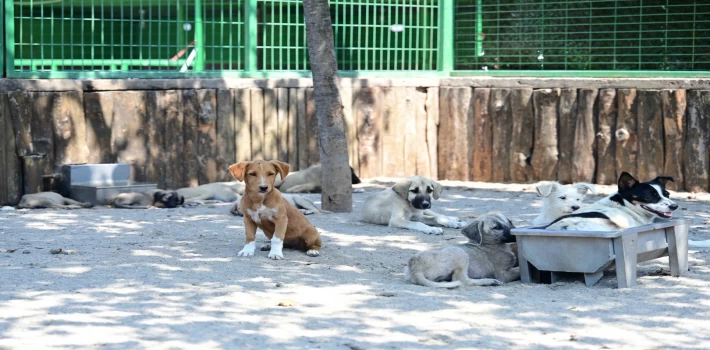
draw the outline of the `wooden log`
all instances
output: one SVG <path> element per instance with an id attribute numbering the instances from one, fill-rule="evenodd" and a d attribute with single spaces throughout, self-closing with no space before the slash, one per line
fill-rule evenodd
<path id="1" fill-rule="evenodd" d="M 23 192 L 22 181 L 22 167 L 16 150 L 16 146 L 14 130 L 12 123 L 12 118 L 10 110 L 10 104 L 6 94 L 0 94 L 0 177 L 4 180 L 0 182 L 0 206 L 9 205 L 17 205 Z"/>
<path id="2" fill-rule="evenodd" d="M 439 91 L 439 87 L 429 87 L 427 91 L 426 110 L 427 114 L 426 129 L 426 140 L 429 158 L 430 169 L 429 172 L 431 178 L 438 178 L 438 131 L 440 118 Z"/>
<path id="3" fill-rule="evenodd" d="M 636 89 L 618 89 L 617 94 L 618 108 L 617 123 L 615 132 L 616 170 L 617 179 L 621 173 L 625 171 L 635 176 L 637 172 L 638 139 L 637 134 L 637 116 Z"/>
<path id="4" fill-rule="evenodd" d="M 43 92 L 29 92 L 31 106 L 30 123 L 31 136 L 34 153 L 45 156 L 39 163 L 44 167 L 42 170 L 44 176 L 54 172 L 55 157 L 54 154 L 54 132 L 52 126 L 52 116 L 56 102 L 58 93 L 41 91 Z"/>
<path id="5" fill-rule="evenodd" d="M 398 110 L 403 128 L 401 131 L 403 135 L 403 167 L 402 172 L 404 177 L 417 174 L 418 148 L 420 143 L 417 138 L 418 123 L 419 119 L 418 108 L 416 104 L 419 101 L 416 87 L 403 87 L 397 90 L 401 94 L 401 98 L 398 98 Z"/>
<path id="6" fill-rule="evenodd" d="M 575 130 L 577 121 L 577 89 L 566 88 L 560 90 L 560 98 L 558 108 L 558 149 L 559 153 L 558 158 L 557 177 L 557 181 L 564 184 L 568 184 L 572 182 L 572 160 Z"/>
<path id="7" fill-rule="evenodd" d="M 308 138 L 308 167 L 320 163 L 320 154 L 318 128 L 318 122 L 316 114 L 316 109 L 313 88 L 306 88 L 306 118 Z"/>
<path id="8" fill-rule="evenodd" d="M 402 100 L 406 98 L 403 87 L 389 87 L 383 89 L 383 102 L 382 106 L 383 110 L 382 126 L 383 136 L 382 143 L 383 147 L 382 152 L 383 168 L 384 176 L 395 177 L 405 177 L 404 166 L 404 118 L 403 114 L 399 108 L 405 108 Z M 398 101 L 402 101 L 401 105 Z"/>
<path id="9" fill-rule="evenodd" d="M 263 90 L 259 89 L 250 89 L 251 101 L 251 116 L 250 120 L 251 128 L 251 160 L 265 160 L 264 135 L 265 130 L 264 101 Z"/>
<path id="10" fill-rule="evenodd" d="M 111 139 L 113 119 L 113 92 L 97 92 L 93 93 L 84 93 L 84 107 L 86 122 L 86 143 L 89 150 L 88 162 L 92 164 L 99 164 L 114 163 L 116 160 L 116 155 L 112 149 Z"/>
<path id="11" fill-rule="evenodd" d="M 15 137 L 16 151 L 18 156 L 27 156 L 35 153 L 34 146 L 32 142 L 31 129 L 32 110 L 30 109 L 31 101 L 27 92 L 23 91 L 12 91 L 7 94 L 10 113 Z"/>
<path id="12" fill-rule="evenodd" d="M 506 182 L 510 181 L 510 168 L 509 164 L 512 129 L 512 120 L 510 108 L 510 101 L 509 96 L 512 90 L 495 88 L 491 90 L 488 111 L 491 117 L 492 123 L 492 146 L 491 157 L 492 161 L 491 180 L 494 182 Z"/>
<path id="13" fill-rule="evenodd" d="M 297 139 L 298 151 L 298 170 L 303 170 L 308 167 L 309 151 L 309 139 L 308 126 L 306 114 L 306 88 L 299 88 L 297 91 L 297 118 L 296 118 L 298 133 Z"/>
<path id="14" fill-rule="evenodd" d="M 165 188 L 166 184 L 165 176 L 167 164 L 163 150 L 165 142 L 165 136 L 166 132 L 165 125 L 165 111 L 162 103 L 164 100 L 165 90 L 148 90 L 146 93 L 146 110 L 145 121 L 147 154 L 147 158 L 145 166 L 145 173 L 146 181 L 156 183 L 158 188 Z"/>
<path id="15" fill-rule="evenodd" d="M 54 138 L 55 165 L 68 164 L 84 164 L 88 162 L 89 158 L 89 150 L 86 143 L 86 122 L 83 103 L 83 97 L 81 91 L 69 91 L 56 93 L 51 115 L 54 128 Z"/>
<path id="16" fill-rule="evenodd" d="M 288 147 L 289 139 L 289 121 L 288 117 L 289 107 L 289 95 L 288 88 L 275 88 L 277 103 L 277 138 L 278 160 L 285 162 L 289 162 L 289 151 Z"/>
<path id="17" fill-rule="evenodd" d="M 439 148 L 438 157 L 440 161 L 438 179 L 466 181 L 469 177 L 468 148 L 469 134 L 473 128 L 472 123 L 469 128 L 469 121 L 473 122 L 473 90 L 467 87 L 456 88 L 440 87 L 440 96 L 441 116 L 439 127 Z"/>
<path id="18" fill-rule="evenodd" d="M 276 92 L 273 88 L 266 88 L 263 90 L 264 102 L 264 159 L 271 160 L 277 160 L 279 155 L 278 152 L 278 104 Z"/>
<path id="19" fill-rule="evenodd" d="M 210 89 L 197 90 L 198 111 L 197 128 L 198 126 L 197 143 L 197 157 L 199 166 L 198 173 L 198 178 L 199 184 L 206 184 L 215 182 L 217 179 L 217 150 L 218 150 L 216 125 L 217 117 L 217 111 L 216 90 Z"/>
<path id="20" fill-rule="evenodd" d="M 199 185 L 199 173 L 200 169 L 198 155 L 199 157 L 198 146 L 198 135 L 199 104 L 196 90 L 183 90 L 183 142 L 183 161 L 184 167 L 183 174 L 183 187 L 194 187 Z"/>
<path id="21" fill-rule="evenodd" d="M 471 151 L 469 180 L 487 182 L 491 181 L 492 177 L 492 121 L 489 112 L 489 103 L 491 90 L 488 88 L 475 88 L 473 92 L 473 131 Z"/>
<path id="22" fill-rule="evenodd" d="M 124 163 L 131 164 L 132 168 L 132 180 L 140 182 L 146 182 L 145 167 L 147 161 L 146 132 L 145 127 L 146 115 L 146 96 L 145 91 L 115 91 L 113 98 L 113 120 L 111 134 L 111 139 L 112 151 L 116 154 L 118 163 Z"/>
<path id="23" fill-rule="evenodd" d="M 162 100 L 159 104 L 163 106 L 165 115 L 165 132 L 163 153 L 166 164 L 165 185 L 165 189 L 175 189 L 183 187 L 184 183 L 183 179 L 183 175 L 185 171 L 185 164 L 183 159 L 184 139 L 183 129 L 184 125 L 184 116 L 183 99 L 182 92 L 177 90 L 166 90 L 162 96 Z"/>
<path id="24" fill-rule="evenodd" d="M 561 93 L 560 89 L 540 89 L 533 92 L 534 114 L 534 141 L 533 152 L 531 162 L 534 180 L 539 181 L 543 180 L 550 181 L 556 180 L 558 157 L 558 149 L 557 108 Z"/>
<path id="25" fill-rule="evenodd" d="M 348 146 L 349 164 L 356 172 L 358 172 L 359 164 L 357 138 L 357 123 L 352 110 L 353 106 L 353 90 L 351 84 L 341 84 L 340 95 L 343 106 L 343 111 L 345 120 L 346 134 Z"/>
<path id="26" fill-rule="evenodd" d="M 358 130 L 357 136 L 358 138 L 359 176 L 364 179 L 376 177 L 382 175 L 382 158 L 381 133 L 382 129 L 381 106 L 383 97 L 383 93 L 381 87 L 367 87 L 365 88 L 358 88 L 354 90 L 353 112 L 356 117 Z"/>
<path id="27" fill-rule="evenodd" d="M 574 145 L 574 152 L 572 158 L 572 182 L 585 182 L 592 183 L 594 179 L 595 169 L 595 160 L 594 147 L 596 131 L 594 116 L 594 107 L 598 93 L 598 89 L 580 89 L 578 97 L 577 124 L 576 122 Z"/>
<path id="28" fill-rule="evenodd" d="M 429 150 L 427 144 L 427 97 L 428 93 L 426 88 L 410 88 L 410 93 L 412 94 L 413 118 L 409 118 L 408 124 L 414 124 L 415 126 L 413 134 L 408 134 L 404 137 L 407 143 L 405 158 L 406 162 L 410 158 L 414 158 L 415 162 L 415 167 L 414 172 L 409 174 L 414 174 L 430 178 L 434 177 L 431 173 L 431 166 L 429 156 Z"/>
<path id="29" fill-rule="evenodd" d="M 596 152 L 597 156 L 596 177 L 596 183 L 606 185 L 616 184 L 617 181 L 616 172 L 614 129 L 617 123 L 617 112 L 616 89 L 600 89 L 599 94 L 598 130 L 596 137 Z"/>
<path id="30" fill-rule="evenodd" d="M 684 174 L 686 190 L 692 192 L 703 192 L 709 190 L 709 176 L 708 174 L 710 162 L 708 151 L 710 144 L 710 90 L 693 90 L 689 92 L 688 101 L 687 128 L 686 134 L 684 158 Z"/>
<path id="31" fill-rule="evenodd" d="M 232 174 L 227 170 L 230 165 L 236 163 L 236 147 L 235 143 L 236 139 L 235 114 L 235 98 L 232 90 L 224 89 L 219 89 L 216 96 L 217 102 L 217 118 L 216 125 L 217 147 L 216 166 L 217 172 L 216 181 L 220 182 L 233 180 Z"/>
<path id="32" fill-rule="evenodd" d="M 247 89 L 236 89 L 231 91 L 234 95 L 234 107 L 235 129 L 236 162 L 247 161 L 252 160 L 252 146 L 251 123 L 251 90 Z M 235 180 L 230 175 L 230 180 Z"/>
<path id="33" fill-rule="evenodd" d="M 533 181 L 533 172 L 530 164 L 533 148 L 534 126 L 535 122 L 533 108 L 532 96 L 533 90 L 530 88 L 512 89 L 510 96 L 512 125 L 511 140 L 511 151 L 509 160 L 511 181 L 518 183 L 523 183 Z"/>
<path id="34" fill-rule="evenodd" d="M 667 189 L 679 191 L 686 188 L 683 171 L 683 158 L 685 151 L 683 148 L 683 144 L 686 127 L 686 111 L 687 103 L 685 90 L 662 90 L 661 94 L 664 136 L 664 166 L 663 175 L 674 177 L 674 182 L 669 182 L 665 185 Z"/>
<path id="35" fill-rule="evenodd" d="M 644 140 L 638 144 L 637 172 L 636 178 L 642 181 L 648 181 L 662 174 L 664 163 L 664 145 L 663 122 L 661 92 L 660 90 L 637 90 L 637 116 L 638 140 Z"/>
<path id="36" fill-rule="evenodd" d="M 298 95 L 299 89 L 291 88 L 287 90 L 289 95 L 288 98 L 289 102 L 288 107 L 288 162 L 292 169 L 299 169 L 299 160 L 298 137 L 299 133 L 298 124 L 298 103 L 299 99 Z"/>

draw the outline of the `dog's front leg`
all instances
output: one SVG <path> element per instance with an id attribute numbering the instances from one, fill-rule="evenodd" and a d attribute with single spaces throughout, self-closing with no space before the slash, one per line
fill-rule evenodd
<path id="1" fill-rule="evenodd" d="M 412 230 L 423 232 L 429 234 L 434 234 L 438 235 L 443 234 L 443 229 L 435 227 L 431 227 L 423 223 L 419 222 L 415 222 L 406 220 L 400 217 L 392 217 L 389 222 L 390 227 L 402 228 Z"/>
<path id="2" fill-rule="evenodd" d="M 280 218 L 275 218 L 274 222 L 275 224 L 275 229 L 273 237 L 271 239 L 271 248 L 268 256 L 270 259 L 279 260 L 283 259 L 283 242 L 285 237 L 287 226 L 288 221 L 285 215 Z"/>
<path id="3" fill-rule="evenodd" d="M 504 283 L 520 280 L 520 272 L 519 267 L 513 267 L 503 271 L 495 273 L 496 277 L 496 278 Z"/>
<path id="4" fill-rule="evenodd" d="M 443 215 L 435 212 L 431 210 L 425 210 L 423 213 L 425 222 L 428 221 L 432 222 L 432 224 L 436 224 L 442 226 L 450 228 L 462 228 L 466 226 L 466 223 L 462 221 L 457 218 Z"/>
<path id="5" fill-rule="evenodd" d="M 244 247 L 238 254 L 238 256 L 250 257 L 254 255 L 255 249 L 255 239 L 257 227 L 256 224 L 249 215 L 245 216 L 244 217 L 246 243 Z"/>

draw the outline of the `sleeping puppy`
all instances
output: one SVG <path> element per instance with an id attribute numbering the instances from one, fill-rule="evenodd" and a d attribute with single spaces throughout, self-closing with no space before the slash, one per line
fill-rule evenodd
<path id="1" fill-rule="evenodd" d="M 438 182 L 421 176 L 414 176 L 397 183 L 392 187 L 369 196 L 364 202 L 361 211 L 361 217 L 364 222 L 385 225 L 392 227 L 409 229 L 431 234 L 443 234 L 443 229 L 427 225 L 437 225 L 452 228 L 462 228 L 466 224 L 457 218 L 441 215 L 430 210 L 432 199 L 439 199 L 443 188 Z"/>
<path id="2" fill-rule="evenodd" d="M 618 191 L 588 206 L 578 210 L 571 214 L 560 217 L 547 226 L 546 229 L 553 230 L 611 231 L 649 224 L 657 218 L 668 219 L 672 217 L 672 212 L 678 208 L 677 204 L 669 199 L 669 193 L 665 188 L 666 183 L 674 178 L 667 176 L 659 176 L 648 182 L 641 183 L 627 172 L 623 172 L 618 179 Z"/>
<path id="3" fill-rule="evenodd" d="M 157 189 L 144 192 L 140 192 L 122 193 L 116 196 L 113 200 L 113 207 L 127 209 L 148 209 L 152 207 L 159 208 L 174 208 L 184 203 L 184 197 L 176 191 L 166 191 Z"/>
<path id="4" fill-rule="evenodd" d="M 183 196 L 186 203 L 191 205 L 221 202 L 234 202 L 240 200 L 240 195 L 244 193 L 244 184 L 236 182 L 216 182 L 193 187 L 181 188 L 176 191 Z"/>
<path id="5" fill-rule="evenodd" d="M 594 185 L 586 183 L 576 183 L 570 186 L 563 186 L 556 182 L 541 182 L 536 186 L 536 190 L 539 196 L 543 197 L 543 206 L 540 214 L 531 222 L 535 225 L 541 225 L 550 223 L 554 220 L 564 215 L 569 214 L 581 208 L 584 199 L 588 191 L 594 194 L 597 194 Z"/>
<path id="6" fill-rule="evenodd" d="M 319 210 L 309 199 L 299 195 L 293 194 L 286 194 L 282 193 L 283 198 L 285 199 L 292 205 L 298 209 L 305 215 L 325 213 L 332 213 L 329 211 L 323 210 Z M 237 201 L 230 210 L 231 213 L 236 216 L 244 216 L 240 209 L 240 201 Z"/>
<path id="7" fill-rule="evenodd" d="M 282 179 L 278 175 L 276 180 L 275 185 L 282 193 L 317 193 L 321 192 L 322 171 L 322 164 L 317 164 L 305 169 L 291 173 L 287 178 Z M 359 184 L 361 181 L 354 172 L 351 166 L 351 180 L 352 184 Z"/>
<path id="8" fill-rule="evenodd" d="M 278 161 L 267 161 L 259 160 L 236 163 L 229 167 L 231 174 L 239 181 L 245 181 L 245 192 L 240 202 L 240 209 L 245 212 L 244 219 L 246 242 L 245 246 L 237 255 L 246 257 L 253 256 L 255 251 L 255 240 L 257 227 L 262 229 L 267 238 L 271 239 L 271 244 L 261 248 L 262 251 L 269 250 L 268 258 L 276 260 L 283 259 L 282 247 L 298 249 L 306 252 L 307 256 L 319 256 L 322 243 L 320 235 L 316 229 L 301 212 L 283 198 L 279 190 L 274 187 L 277 172 L 283 179 L 287 176 L 290 168 L 289 164 Z"/>
<path id="9" fill-rule="evenodd" d="M 517 260 L 516 256 L 508 243 L 515 242 L 515 236 L 509 232 L 514 226 L 511 221 L 499 213 L 489 213 L 479 217 L 461 231 L 469 239 L 467 243 L 438 250 L 421 252 L 411 258 L 405 270 L 405 278 L 412 283 L 431 287 L 452 288 L 464 285 L 497 285 L 503 282 L 511 282 L 520 278 L 519 269 L 515 267 Z"/>
<path id="10" fill-rule="evenodd" d="M 42 208 L 63 209 L 74 209 L 89 208 L 93 206 L 91 203 L 82 203 L 69 198 L 64 197 L 57 193 L 53 192 L 39 192 L 41 193 L 27 194 L 23 196 L 17 206 L 20 209 L 38 209 Z"/>

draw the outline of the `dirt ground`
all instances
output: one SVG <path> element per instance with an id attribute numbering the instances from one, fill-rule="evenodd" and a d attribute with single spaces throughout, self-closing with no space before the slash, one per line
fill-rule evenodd
<path id="1" fill-rule="evenodd" d="M 158 349 L 169 348 L 230 349 L 405 349 L 428 348 L 508 349 L 669 349 L 710 348 L 710 250 L 689 251 L 690 271 L 678 279 L 657 272 L 668 264 L 666 258 L 644 263 L 639 268 L 638 287 L 618 290 L 614 274 L 609 272 L 595 287 L 587 288 L 580 282 L 560 282 L 550 285 L 534 285 L 515 282 L 502 286 L 437 290 L 405 283 L 402 271 L 409 257 L 417 251 L 451 245 L 464 240 L 458 229 L 445 229 L 444 236 L 432 236 L 416 232 L 361 223 L 357 214 L 366 196 L 390 183 L 394 179 L 377 179 L 357 186 L 367 191 L 355 194 L 353 213 L 308 216 L 325 238 L 321 257 L 312 258 L 294 250 L 285 250 L 285 260 L 272 262 L 264 251 L 251 258 L 235 257 L 244 244 L 243 220 L 229 215 L 229 204 L 162 210 L 118 210 L 103 207 L 70 211 L 0 211 L 0 348 L 23 349 L 55 348 Z M 442 181 L 446 187 L 442 200 L 434 202 L 434 210 L 452 215 L 481 214 L 495 209 L 509 216 L 517 226 L 528 225 L 541 206 L 532 186 Z M 710 194 L 671 193 L 686 217 L 700 218 L 689 234 L 692 239 L 710 239 Z M 611 187 L 598 186 L 602 193 L 611 193 Z M 70 254 L 50 254 L 59 247 Z M 319 204 L 320 194 L 307 195 Z M 266 243 L 266 238 L 259 232 L 258 243 Z M 590 196 L 587 203 L 602 198 Z M 283 301 L 293 306 L 277 306 Z"/>

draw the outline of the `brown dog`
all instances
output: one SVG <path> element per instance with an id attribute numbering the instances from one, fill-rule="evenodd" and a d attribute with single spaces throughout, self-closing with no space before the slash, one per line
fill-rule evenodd
<path id="1" fill-rule="evenodd" d="M 283 180 L 290 170 L 290 166 L 284 162 L 260 160 L 256 161 L 242 162 L 229 166 L 229 171 L 237 180 L 246 182 L 245 192 L 240 202 L 240 207 L 244 214 L 246 242 L 244 247 L 237 256 L 253 256 L 255 251 L 255 239 L 257 227 L 261 228 L 267 238 L 271 239 L 271 244 L 261 247 L 261 251 L 270 250 L 268 257 L 276 260 L 283 259 L 282 247 L 298 249 L 306 252 L 307 256 L 318 256 L 322 245 L 322 240 L 317 230 L 300 211 L 285 200 L 278 189 L 274 188 L 277 172 Z"/>

